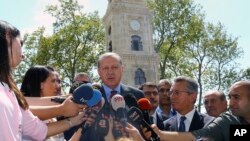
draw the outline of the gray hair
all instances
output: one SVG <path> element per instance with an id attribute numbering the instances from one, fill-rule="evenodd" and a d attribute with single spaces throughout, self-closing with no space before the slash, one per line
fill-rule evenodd
<path id="1" fill-rule="evenodd" d="M 193 92 L 197 94 L 198 92 L 198 85 L 196 81 L 188 77 L 183 76 L 179 76 L 174 79 L 174 83 L 181 82 L 186 82 L 187 84 L 187 90 L 191 92 Z"/>
<path id="2" fill-rule="evenodd" d="M 122 60 L 119 54 L 112 52 L 108 52 L 106 53 L 105 53 L 99 56 L 99 57 L 97 64 L 99 69 L 100 65 L 100 62 L 105 58 L 110 57 L 115 58 L 122 66 Z"/>

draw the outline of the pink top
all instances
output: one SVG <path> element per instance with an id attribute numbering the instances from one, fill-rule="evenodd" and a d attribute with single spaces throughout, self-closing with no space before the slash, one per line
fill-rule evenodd
<path id="1" fill-rule="evenodd" d="M 26 110 L 24 111 L 18 104 L 16 97 L 13 92 L 9 90 L 9 88 L 5 83 L 1 82 L 0 83 L 0 136 L 1 140 L 6 141 L 20 141 L 26 138 L 28 138 L 34 140 L 41 141 L 45 139 L 47 134 L 48 129 L 46 124 L 42 121 L 32 114 L 30 110 Z"/>

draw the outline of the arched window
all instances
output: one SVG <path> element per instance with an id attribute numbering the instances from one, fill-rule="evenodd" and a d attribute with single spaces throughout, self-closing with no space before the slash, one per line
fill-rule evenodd
<path id="1" fill-rule="evenodd" d="M 111 52 L 113 51 L 112 45 L 112 41 L 109 42 L 108 51 Z"/>
<path id="2" fill-rule="evenodd" d="M 111 25 L 108 29 L 108 34 L 110 37 L 111 33 Z"/>
<path id="3" fill-rule="evenodd" d="M 135 73 L 135 83 L 136 85 L 140 85 L 146 82 L 146 80 L 144 72 L 143 73 L 142 69 L 138 68 Z"/>
<path id="4" fill-rule="evenodd" d="M 132 35 L 131 38 L 132 39 L 131 44 L 131 49 L 134 51 L 142 51 L 143 49 L 142 42 L 141 41 L 141 37 L 137 35 Z"/>

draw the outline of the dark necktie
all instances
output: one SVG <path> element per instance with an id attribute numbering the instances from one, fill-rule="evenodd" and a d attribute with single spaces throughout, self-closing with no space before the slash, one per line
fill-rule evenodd
<path id="1" fill-rule="evenodd" d="M 117 91 L 116 90 L 112 90 L 110 95 L 109 100 L 110 101 L 112 97 L 116 94 L 117 94 Z"/>
<path id="2" fill-rule="evenodd" d="M 178 131 L 183 132 L 185 132 L 185 123 L 184 122 L 186 118 L 185 116 L 181 116 L 180 121 L 179 127 Z"/>

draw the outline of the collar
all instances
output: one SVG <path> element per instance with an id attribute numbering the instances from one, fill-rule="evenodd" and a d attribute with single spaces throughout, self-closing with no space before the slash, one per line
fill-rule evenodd
<path id="1" fill-rule="evenodd" d="M 177 112 L 177 120 L 179 124 L 180 118 L 181 116 L 185 116 L 186 118 L 185 122 L 186 121 L 188 121 L 190 124 L 192 120 L 195 112 L 195 109 L 192 110 L 185 115 L 181 115 L 181 114 Z"/>
<path id="2" fill-rule="evenodd" d="M 112 90 L 116 90 L 118 94 L 119 93 L 120 95 L 121 91 L 121 84 L 120 84 L 114 89 L 109 88 L 108 86 L 103 83 L 102 85 L 103 85 L 104 90 L 106 94 L 110 94 Z"/>

